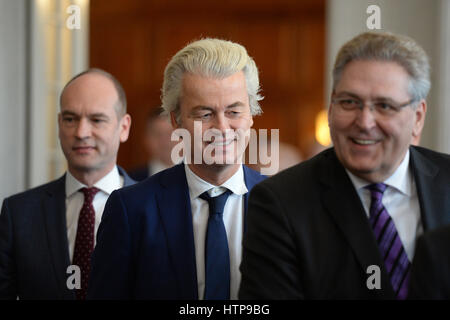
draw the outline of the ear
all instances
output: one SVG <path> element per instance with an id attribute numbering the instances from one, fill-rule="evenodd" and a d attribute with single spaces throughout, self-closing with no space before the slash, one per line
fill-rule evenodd
<path id="1" fill-rule="evenodd" d="M 328 109 L 327 114 L 328 127 L 332 127 L 330 125 L 330 121 L 331 117 L 332 109 L 333 104 L 330 102 Z"/>
<path id="2" fill-rule="evenodd" d="M 175 129 L 180 127 L 177 121 L 176 122 L 176 117 L 174 112 L 170 112 L 170 116 L 172 127 Z"/>
<path id="3" fill-rule="evenodd" d="M 412 140 L 417 142 L 421 139 L 420 138 L 424 125 L 427 108 L 427 106 L 426 102 L 423 98 L 419 103 L 419 104 L 415 110 L 413 110 L 414 112 L 415 117 L 414 122 L 412 134 Z"/>
<path id="4" fill-rule="evenodd" d="M 120 121 L 120 142 L 126 142 L 129 136 L 129 133 L 131 125 L 131 117 L 129 114 L 125 114 Z"/>
<path id="5" fill-rule="evenodd" d="M 334 94 L 335 96 L 335 91 L 334 88 L 330 96 L 330 100 L 327 114 L 328 125 L 330 128 L 330 123 L 332 108 L 333 104 L 332 102 Z"/>
<path id="6" fill-rule="evenodd" d="M 62 115 L 61 113 L 62 112 L 58 113 L 58 134 L 60 134 L 62 125 Z"/>

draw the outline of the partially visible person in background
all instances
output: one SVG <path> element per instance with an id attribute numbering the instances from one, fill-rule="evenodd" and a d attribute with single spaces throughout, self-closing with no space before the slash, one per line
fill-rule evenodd
<path id="1" fill-rule="evenodd" d="M 278 142 L 278 158 L 275 154 L 271 154 L 271 150 L 272 146 L 270 138 L 269 140 L 268 138 L 267 143 L 263 144 L 259 143 L 258 147 L 259 155 L 261 151 L 265 154 L 267 159 L 262 159 L 258 155 L 258 162 L 255 164 L 249 164 L 248 166 L 253 169 L 265 175 L 270 176 L 302 162 L 303 158 L 301 153 L 299 149 L 294 145 L 283 142 Z M 270 173 L 265 172 L 261 172 L 261 168 L 272 168 L 274 169 L 269 171 Z M 259 150 L 260 147 L 264 150 Z"/>
<path id="2" fill-rule="evenodd" d="M 175 142 L 171 142 L 171 136 L 173 129 L 169 121 L 167 116 L 163 115 L 163 108 L 158 108 L 153 110 L 149 114 L 144 139 L 144 145 L 146 153 L 149 157 L 149 162 L 145 165 L 130 171 L 129 176 L 137 181 L 141 181 L 154 174 L 171 167 L 174 165 L 171 158 L 171 152 Z"/>

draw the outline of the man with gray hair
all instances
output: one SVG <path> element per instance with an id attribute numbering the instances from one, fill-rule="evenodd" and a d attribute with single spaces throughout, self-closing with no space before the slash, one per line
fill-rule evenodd
<path id="1" fill-rule="evenodd" d="M 165 69 L 162 93 L 162 106 L 169 115 L 173 126 L 182 134 L 184 162 L 159 173 L 132 188 L 113 193 L 108 201 L 99 231 L 93 262 L 88 298 L 97 299 L 192 299 L 219 300 L 236 299 L 240 281 L 239 267 L 242 254 L 242 240 L 245 230 L 248 193 L 254 185 L 263 179 L 261 175 L 241 164 L 242 153 L 248 141 L 242 132 L 248 131 L 253 123 L 253 116 L 261 113 L 258 72 L 256 65 L 243 46 L 232 42 L 216 39 L 203 39 L 190 44 L 178 52 L 170 61 Z"/>
<path id="2" fill-rule="evenodd" d="M 241 267 L 242 279 L 239 297 L 245 299 L 404 299 L 408 293 L 410 267 L 417 237 L 425 231 L 450 223 L 450 156 L 410 145 L 421 134 L 427 108 L 426 99 L 430 86 L 428 58 L 423 50 L 413 39 L 395 34 L 367 32 L 357 36 L 345 44 L 338 53 L 333 72 L 333 86 L 328 116 L 331 135 L 334 146 L 311 159 L 266 180 L 253 189 L 249 202 L 248 229 L 244 242 L 244 255 Z"/>

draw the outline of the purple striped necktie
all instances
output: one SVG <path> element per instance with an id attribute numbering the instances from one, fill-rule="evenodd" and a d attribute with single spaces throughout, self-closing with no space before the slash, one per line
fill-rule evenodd
<path id="1" fill-rule="evenodd" d="M 387 271 L 389 275 L 392 286 L 396 295 L 397 299 L 401 300 L 406 299 L 408 291 L 408 287 L 410 271 L 410 263 L 407 256 L 400 238 L 398 234 L 393 220 L 382 203 L 383 194 L 387 187 L 384 183 L 376 183 L 365 187 L 371 191 L 371 197 L 370 216 L 369 221 L 372 227 Z"/>

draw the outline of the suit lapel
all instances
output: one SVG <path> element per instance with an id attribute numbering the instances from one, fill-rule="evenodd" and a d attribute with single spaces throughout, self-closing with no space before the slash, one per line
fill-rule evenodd
<path id="1" fill-rule="evenodd" d="M 162 188 L 161 192 L 157 194 L 157 202 L 160 218 L 166 231 L 170 257 L 175 270 L 179 285 L 178 290 L 180 293 L 179 299 L 198 299 L 196 264 L 192 219 L 189 192 L 184 168 L 184 164 L 180 164 L 166 171 L 160 176 Z"/>
<path id="2" fill-rule="evenodd" d="M 136 181 L 129 177 L 129 176 L 124 169 L 119 166 L 117 166 L 120 175 L 123 176 L 124 180 L 124 187 L 127 186 L 131 185 L 136 184 Z"/>
<path id="3" fill-rule="evenodd" d="M 381 287 L 384 290 L 374 290 L 374 294 L 379 294 L 384 298 L 395 298 L 394 293 L 390 284 L 389 277 L 386 271 L 372 230 L 360 199 L 352 183 L 345 170 L 336 157 L 335 152 L 328 153 L 327 165 L 321 166 L 328 169 L 320 172 L 322 202 L 328 212 L 346 239 L 362 269 L 365 274 L 368 266 L 372 265 L 381 266 Z"/>
<path id="4" fill-rule="evenodd" d="M 435 228 L 448 223 L 449 217 L 443 211 L 442 204 L 447 202 L 446 198 L 449 195 L 437 192 L 434 186 L 434 179 L 440 169 L 428 159 L 418 152 L 415 148 L 411 147 L 410 149 L 411 165 L 412 170 L 416 184 L 420 208 L 422 224 L 423 224 L 424 231 Z"/>
<path id="5" fill-rule="evenodd" d="M 61 294 L 61 298 L 73 298 L 75 297 L 74 293 L 69 291 L 66 287 L 66 279 L 67 277 L 66 270 L 70 263 L 68 245 L 65 209 L 65 175 L 52 184 L 44 195 L 43 202 L 43 208 L 42 212 L 45 223 L 49 250 L 53 264 L 54 272 L 57 282 L 60 286 Z"/>
<path id="6" fill-rule="evenodd" d="M 264 179 L 264 177 L 258 174 L 253 173 L 247 166 L 243 165 L 244 177 L 244 181 L 246 186 L 248 190 L 248 192 L 244 194 L 244 234 L 246 233 L 247 229 L 247 215 L 248 207 L 249 195 L 251 190 L 255 184 Z"/>

